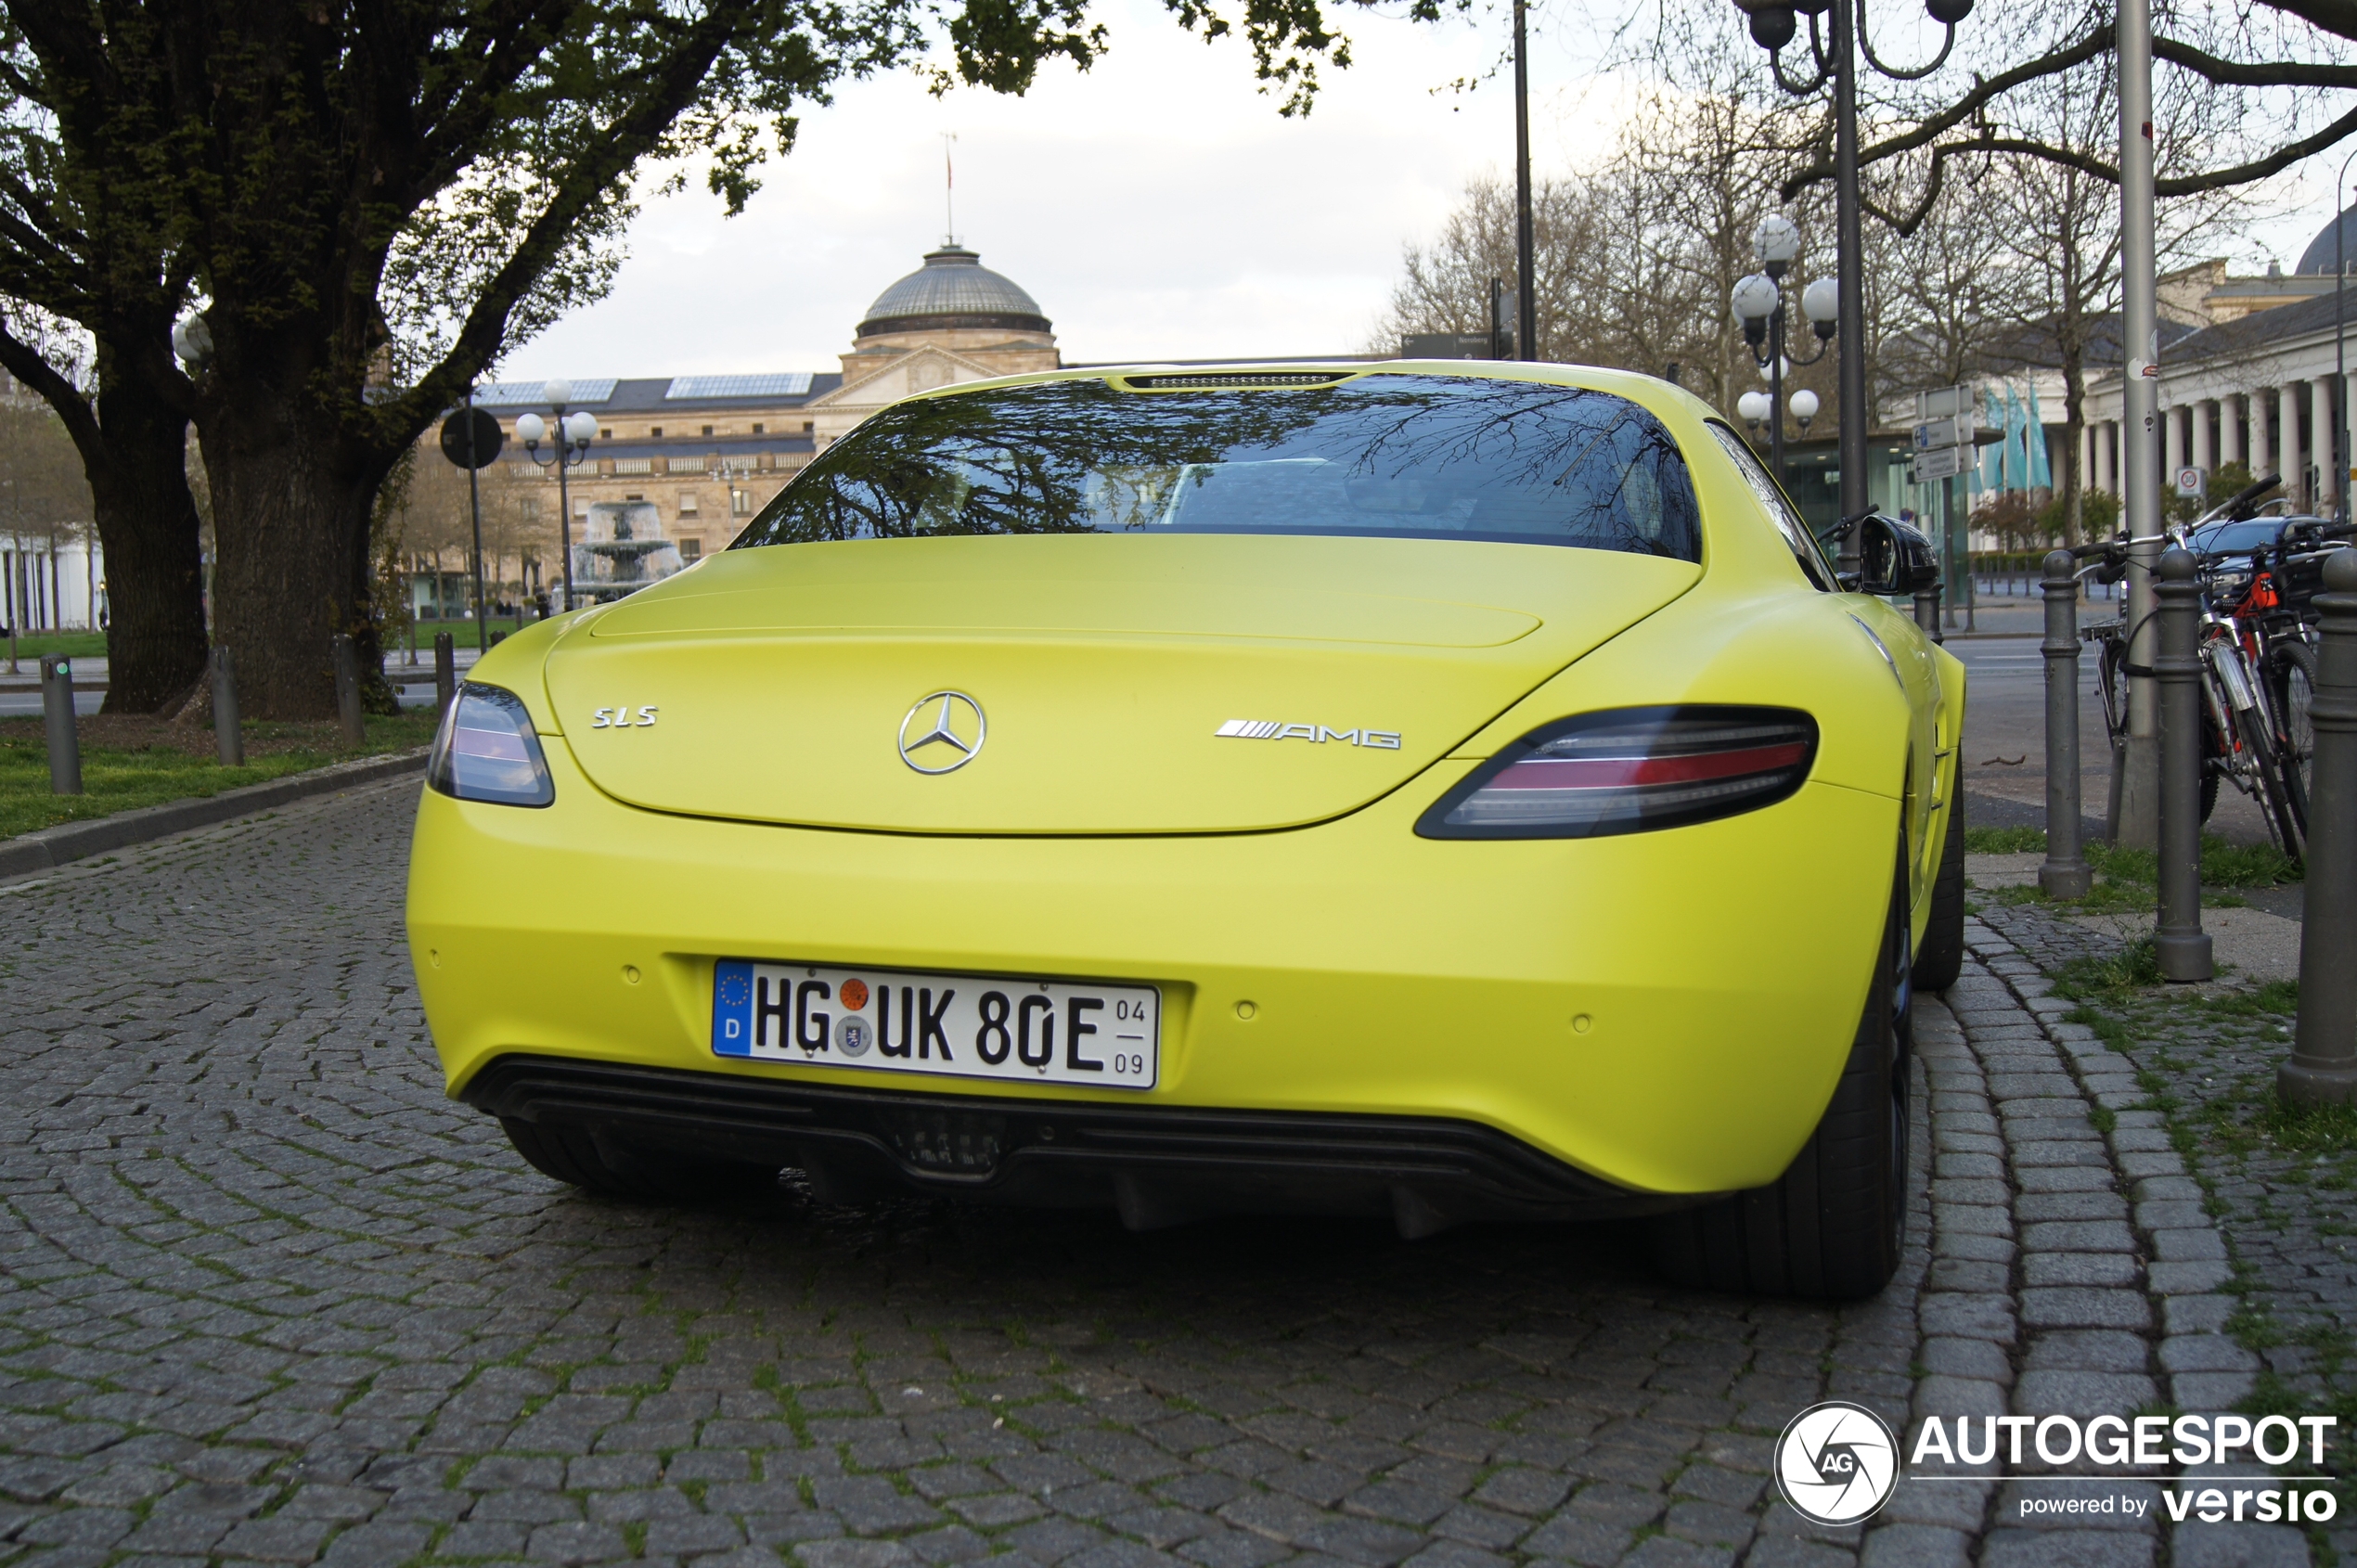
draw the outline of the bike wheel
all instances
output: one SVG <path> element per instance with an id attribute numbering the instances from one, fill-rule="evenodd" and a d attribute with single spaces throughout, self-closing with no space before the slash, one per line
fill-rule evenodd
<path id="1" fill-rule="evenodd" d="M 2253 759 L 2259 798 L 2271 837 L 2278 850 L 2295 863 L 2302 857 L 2305 832 L 2293 811 L 2274 742 L 2261 711 L 2256 708 L 2236 713 L 2236 726 Z"/>
<path id="2" fill-rule="evenodd" d="M 2269 676 L 2283 742 L 2281 762 L 2285 768 L 2287 789 L 2296 790 L 2296 802 L 2305 822 L 2314 741 L 2311 709 L 2318 667 L 2315 650 L 2303 643 L 2287 641 L 2276 644 L 2269 652 Z"/>

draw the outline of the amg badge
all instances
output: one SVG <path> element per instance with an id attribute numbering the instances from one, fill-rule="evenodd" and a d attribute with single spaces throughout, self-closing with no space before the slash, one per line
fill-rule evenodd
<path id="1" fill-rule="evenodd" d="M 1319 745 L 1333 739 L 1365 748 L 1397 750 L 1401 746 L 1400 733 L 1361 728 L 1337 730 L 1320 725 L 1231 719 L 1215 731 L 1216 737 L 1257 739 L 1301 739 Z"/>

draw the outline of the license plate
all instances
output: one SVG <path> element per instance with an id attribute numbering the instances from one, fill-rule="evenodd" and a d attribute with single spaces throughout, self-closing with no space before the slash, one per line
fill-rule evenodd
<path id="1" fill-rule="evenodd" d="M 872 1071 L 1147 1090 L 1157 1083 L 1160 998 L 1155 987 L 721 960 L 715 963 L 712 1049 L 718 1056 L 857 1068 Z"/>

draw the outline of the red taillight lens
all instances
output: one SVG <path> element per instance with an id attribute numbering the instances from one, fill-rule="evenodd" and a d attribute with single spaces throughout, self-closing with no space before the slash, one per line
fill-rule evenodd
<path id="1" fill-rule="evenodd" d="M 1551 724 L 1523 738 L 1467 778 L 1424 814 L 1415 831 L 1428 838 L 1514 838 L 1600 836 L 1680 826 L 1755 809 L 1792 795 L 1808 775 L 1817 741 L 1817 726 L 1809 715 L 1792 710 L 1709 706 L 1637 708 L 1586 714 Z"/>

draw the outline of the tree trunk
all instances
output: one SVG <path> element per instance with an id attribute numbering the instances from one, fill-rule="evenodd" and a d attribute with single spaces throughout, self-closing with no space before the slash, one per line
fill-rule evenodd
<path id="1" fill-rule="evenodd" d="M 141 387 L 109 382 L 103 366 L 97 407 L 99 442 L 95 451 L 81 430 L 76 436 L 92 494 L 94 520 L 107 564 L 109 688 L 103 713 L 151 713 L 197 684 L 204 673 L 207 652 L 200 520 L 186 473 L 187 417 Z"/>
<path id="2" fill-rule="evenodd" d="M 381 670 L 381 639 L 370 591 L 369 520 L 382 469 L 358 452 L 325 411 L 313 411 L 259 387 L 252 400 L 209 387 L 209 418 L 202 432 L 213 498 L 217 560 L 214 581 L 215 638 L 234 649 L 240 709 L 258 719 L 321 719 L 336 715 L 331 636 L 349 634 L 355 643 L 364 706 L 382 713 L 398 708 Z M 274 402 L 277 417 L 244 412 L 269 408 Z"/>

